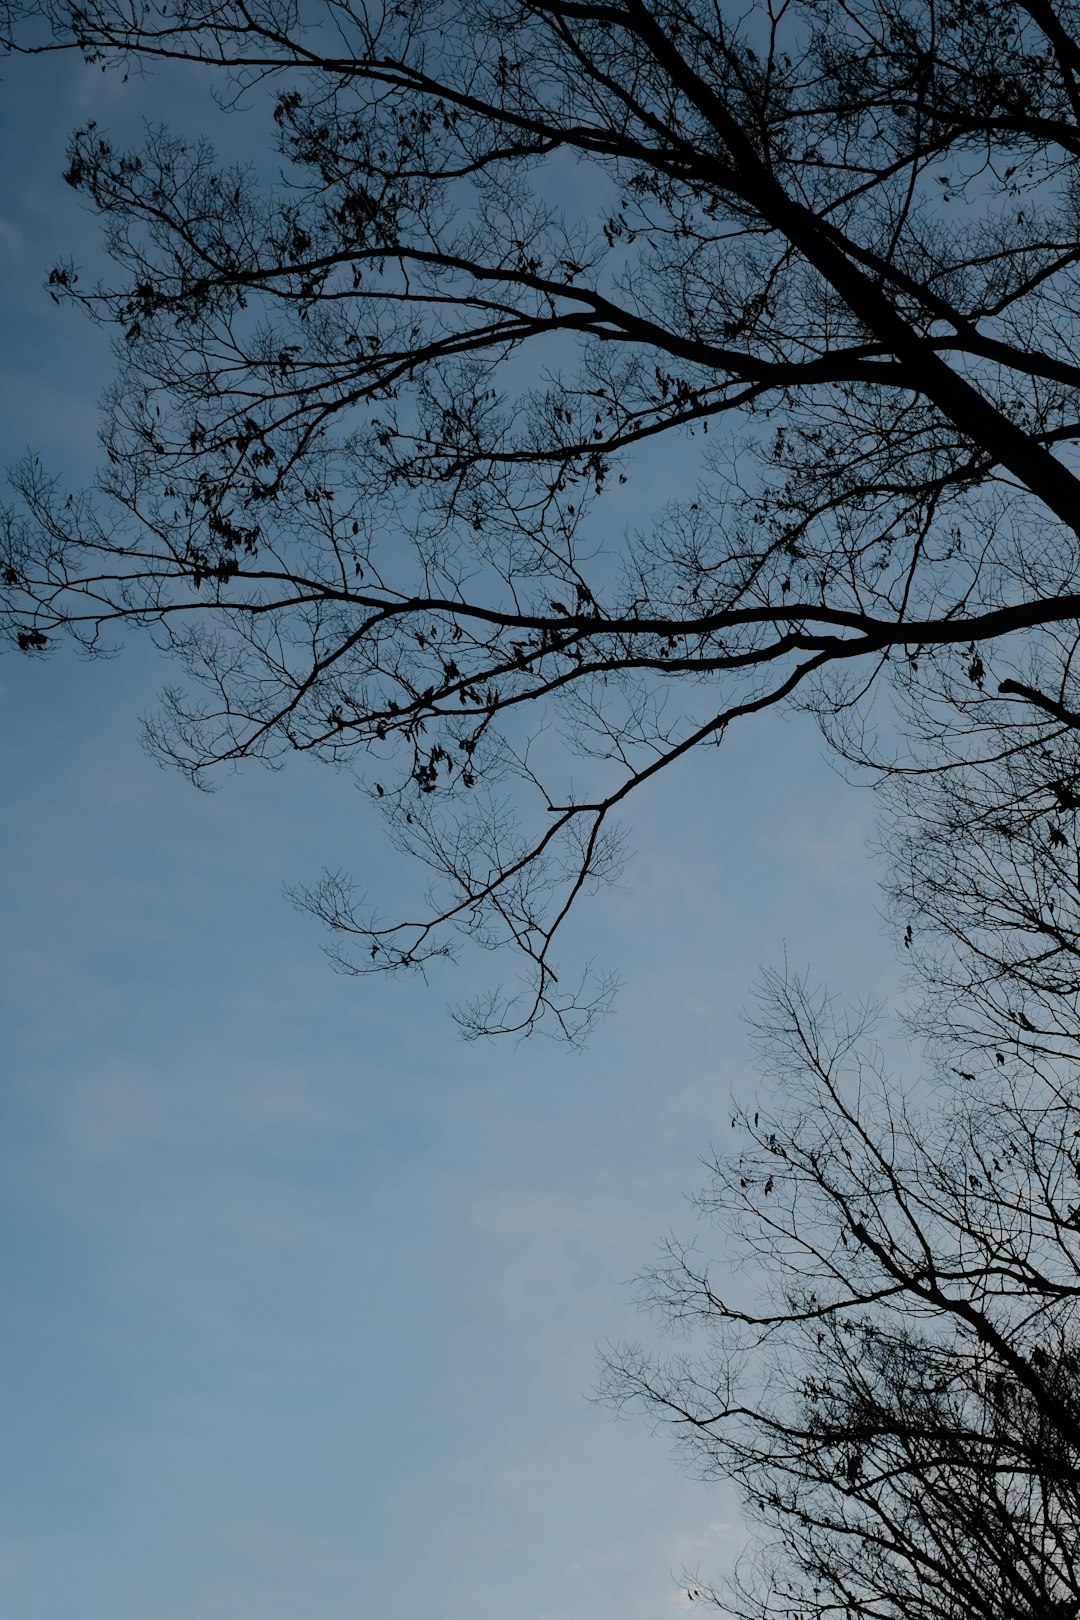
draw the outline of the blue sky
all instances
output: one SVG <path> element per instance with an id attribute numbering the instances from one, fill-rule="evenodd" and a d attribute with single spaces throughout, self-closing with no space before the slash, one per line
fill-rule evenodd
<path id="1" fill-rule="evenodd" d="M 139 722 L 169 671 L 136 641 L 116 660 L 0 663 L 0 896 L 2 1316 L 0 1588 L 18 1620 L 338 1620 L 377 1613 L 391 1620 L 649 1620 L 682 1609 L 678 1570 L 723 1571 L 742 1541 L 736 1506 L 727 1490 L 685 1479 L 649 1429 L 587 1405 L 599 1340 L 643 1331 L 628 1282 L 664 1231 L 693 1229 L 685 1201 L 709 1141 L 723 1142 L 730 1099 L 755 1085 L 738 1016 L 760 963 L 810 963 L 851 994 L 888 990 L 898 973 L 865 851 L 873 804 L 833 774 L 808 723 L 772 716 L 691 763 L 633 807 L 627 876 L 581 916 L 577 943 L 625 981 L 616 1011 L 580 1055 L 546 1041 L 463 1046 L 444 1009 L 469 990 L 470 966 L 420 982 L 344 981 L 325 965 L 318 926 L 290 909 L 280 887 L 346 865 L 392 894 L 418 888 L 349 780 L 314 766 L 242 771 L 205 796 L 155 767 L 139 747 Z M 95 402 L 110 374 L 106 342 L 41 289 L 56 256 L 94 257 L 93 223 L 61 181 L 65 131 L 88 116 L 130 131 L 148 106 L 190 129 L 215 123 L 200 79 L 122 83 L 72 62 L 6 63 L 2 86 L 0 461 L 8 465 L 28 446 L 77 481 L 94 463 Z"/>

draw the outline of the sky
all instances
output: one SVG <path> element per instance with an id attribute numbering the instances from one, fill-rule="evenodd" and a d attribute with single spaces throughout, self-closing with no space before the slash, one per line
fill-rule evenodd
<path id="1" fill-rule="evenodd" d="M 877 912 L 871 797 L 839 779 L 808 722 L 773 714 L 641 795 L 627 823 L 633 858 L 621 883 L 589 904 L 576 940 L 624 982 L 615 1010 L 580 1053 L 546 1040 L 463 1044 L 445 1008 L 469 993 L 471 967 L 433 971 L 430 982 L 348 981 L 329 969 L 318 924 L 292 911 L 281 888 L 340 865 L 408 894 L 418 883 L 349 779 L 303 760 L 276 774 L 251 766 L 201 795 L 142 751 L 138 725 L 170 671 L 137 638 L 113 661 L 0 661 L 0 1592 L 18 1620 L 503 1620 L 661 1620 L 688 1607 L 679 1573 L 723 1574 L 745 1537 L 731 1490 L 684 1477 L 662 1438 L 589 1403 L 598 1343 L 651 1332 L 635 1310 L 633 1280 L 667 1231 L 690 1235 L 701 1158 L 757 1084 L 740 1016 L 760 965 L 809 965 L 845 994 L 889 994 L 897 982 L 896 944 Z M 95 257 L 94 222 L 61 180 L 66 131 L 90 117 L 123 133 L 152 112 L 190 130 L 217 127 L 199 78 L 122 81 L 69 61 L 0 63 L 0 466 L 30 450 L 77 483 L 94 466 L 96 401 L 109 380 L 108 344 L 73 311 L 54 308 L 41 284 L 57 256 Z"/>

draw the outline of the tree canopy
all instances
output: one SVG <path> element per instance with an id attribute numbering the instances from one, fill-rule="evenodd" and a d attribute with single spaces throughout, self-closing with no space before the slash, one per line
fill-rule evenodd
<path id="1" fill-rule="evenodd" d="M 1033 741 L 1030 718 L 1009 724 L 977 689 L 959 708 L 967 730 L 941 744 L 935 771 L 893 774 L 883 785 L 889 893 L 910 969 L 902 1041 L 881 1037 L 881 1008 L 847 1010 L 804 975 L 768 974 L 754 1024 L 765 1081 L 762 1097 L 732 1114 L 735 1148 L 712 1147 L 697 1211 L 722 1241 L 669 1239 L 642 1279 L 642 1299 L 678 1341 L 676 1348 L 620 1344 L 609 1351 L 602 1390 L 617 1405 L 642 1407 L 674 1440 L 699 1474 L 735 1479 L 756 1523 L 749 1552 L 730 1583 L 688 1571 L 691 1596 L 751 1620 L 856 1620 L 1072 1620 L 1080 1611 L 1077 1533 L 1080 1468 L 1080 1102 L 1077 1079 L 1080 996 L 1077 731 L 1068 714 Z"/>
<path id="2" fill-rule="evenodd" d="M 1080 1611 L 1077 1535 L 1080 1462 L 1080 1094 L 1077 1084 L 1079 805 L 1063 786 L 1074 778 L 1075 729 L 1029 749 L 1004 729 L 997 756 L 919 780 L 893 779 L 892 891 L 912 962 L 907 1043 L 878 1042 L 879 1009 L 846 1010 L 803 976 L 769 974 L 755 1022 L 766 1093 L 731 1117 L 737 1147 L 711 1149 L 697 1211 L 721 1242 L 668 1240 L 643 1278 L 642 1299 L 680 1342 L 675 1350 L 627 1344 L 610 1349 L 602 1389 L 617 1406 L 640 1406 L 670 1434 L 699 1474 L 735 1479 L 756 1523 L 749 1552 L 731 1584 L 689 1572 L 692 1595 L 748 1620 L 842 1617 L 846 1620 L 1072 1620 Z"/>
<path id="3" fill-rule="evenodd" d="M 220 159 L 204 140 L 157 128 L 129 152 L 92 124 L 73 135 L 66 178 L 102 216 L 115 274 L 85 287 L 72 263 L 53 268 L 50 288 L 116 330 L 119 374 L 107 401 L 99 488 L 71 494 L 34 460 L 21 467 L 3 530 L 3 615 L 12 642 L 36 654 L 66 631 L 92 650 L 111 647 L 126 623 L 144 625 L 182 666 L 154 740 L 198 780 L 222 763 L 297 750 L 363 770 L 397 840 L 433 869 L 430 905 L 385 923 L 367 913 L 347 877 L 332 874 L 301 897 L 339 933 L 352 971 L 419 966 L 463 937 L 524 952 L 531 985 L 466 1010 L 469 1030 L 526 1029 L 545 1017 L 575 1034 L 606 1001 L 607 985 L 556 968 L 555 939 L 575 900 L 618 864 L 617 813 L 636 788 L 745 717 L 785 701 L 810 707 L 858 758 L 883 675 L 917 716 L 912 761 L 936 764 L 944 737 L 979 751 L 968 698 L 1022 725 L 1032 746 L 1080 710 L 1071 688 L 1078 580 L 1080 385 L 1080 18 L 1074 5 L 1010 0 L 763 0 L 742 10 L 699 3 L 465 0 L 141 4 L 49 0 L 15 10 L 9 37 L 18 51 L 74 49 L 104 64 L 192 61 L 221 69 L 223 94 L 274 132 L 279 172 Z"/>
<path id="4" fill-rule="evenodd" d="M 94 653 L 139 624 L 184 670 L 151 735 L 197 781 L 223 764 L 299 751 L 362 770 L 396 840 L 433 870 L 428 909 L 382 923 L 338 873 L 299 896 L 341 935 L 352 972 L 419 967 L 462 937 L 523 952 L 531 984 L 464 1011 L 469 1031 L 524 1030 L 547 1018 L 575 1037 L 607 999 L 604 981 L 566 979 L 553 951 L 572 904 L 618 865 L 617 813 L 637 788 L 744 719 L 783 702 L 812 710 L 844 757 L 883 771 L 892 901 L 919 988 L 912 1033 L 928 1038 L 940 1106 L 906 1101 L 868 1035 L 797 981 L 772 979 L 761 1034 L 780 1100 L 736 1116 L 749 1147 L 714 1157 L 702 1207 L 766 1276 L 764 1299 L 724 1295 L 693 1250 L 670 1245 L 645 1291 L 670 1326 L 704 1329 L 702 1355 L 613 1351 L 607 1393 L 670 1420 L 699 1468 L 735 1476 L 769 1530 L 775 1555 L 732 1601 L 746 1615 L 1011 1620 L 1078 1614 L 1080 1111 L 1075 1079 L 1080 979 L 1080 702 L 1074 670 L 1080 614 L 1080 7 L 1048 0 L 760 0 L 746 8 L 640 1 L 171 4 L 42 1 L 11 16 L 14 50 L 77 50 L 104 64 L 188 62 L 216 67 L 240 117 L 266 116 L 280 166 L 241 164 L 162 127 L 129 152 L 92 124 L 72 137 L 67 179 L 102 216 L 115 276 L 99 286 L 58 264 L 50 289 L 115 330 L 119 371 L 107 404 L 98 487 L 70 493 L 33 459 L 20 467 L 3 525 L 3 621 L 15 646 L 36 655 L 68 633 Z"/>
<path id="5" fill-rule="evenodd" d="M 736 1153 L 713 1153 L 698 1210 L 725 1235 L 714 1263 L 696 1246 L 669 1241 L 645 1282 L 645 1299 L 689 1345 L 660 1355 L 629 1344 L 611 1349 L 602 1388 L 617 1405 L 640 1405 L 670 1433 L 702 1476 L 734 1478 L 759 1525 L 752 1555 L 729 1590 L 695 1580 L 690 1593 L 741 1616 L 897 1620 L 1066 1620 L 1080 1612 L 1076 1533 L 1080 1479 L 1080 1250 L 1080 1108 L 1073 1069 L 1048 1078 L 1015 1056 L 965 1077 L 953 1074 L 933 1105 L 911 1102 L 871 1042 L 866 1017 L 851 1019 L 799 981 L 772 979 L 762 1033 L 776 1098 L 733 1118 L 747 1145 Z M 754 1278 L 748 1289 L 724 1276 L 734 1264 Z"/>

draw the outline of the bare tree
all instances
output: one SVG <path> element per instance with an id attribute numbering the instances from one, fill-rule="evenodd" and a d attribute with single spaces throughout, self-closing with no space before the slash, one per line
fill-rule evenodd
<path id="1" fill-rule="evenodd" d="M 735 1478 L 759 1527 L 753 1551 L 727 1592 L 694 1585 L 693 1595 L 742 1616 L 872 1616 L 876 1620 L 1029 1620 L 1080 1615 L 1080 1090 L 1077 1085 L 1080 870 L 1077 720 L 1042 677 L 1070 657 L 1064 640 L 1019 680 L 1033 712 L 1017 722 L 1008 694 L 983 693 L 989 671 L 965 693 L 936 679 L 907 679 L 904 694 L 916 758 L 884 778 L 889 887 L 912 972 L 901 1078 L 888 1070 L 867 1009 L 851 1016 L 792 976 L 769 976 L 754 1028 L 774 1099 L 731 1118 L 747 1145 L 711 1157 L 698 1212 L 724 1234 L 718 1264 L 672 1239 L 644 1280 L 644 1300 L 688 1345 L 672 1355 L 619 1346 L 609 1355 L 603 1390 L 616 1404 L 639 1404 L 671 1432 L 703 1475 Z"/>
<path id="2" fill-rule="evenodd" d="M 743 12 L 694 0 L 404 0 L 400 3 L 181 0 L 164 11 L 122 0 L 44 0 L 11 25 L 17 50 L 79 49 L 104 63 L 209 62 L 273 120 L 281 184 L 159 128 L 139 152 L 121 152 L 93 125 L 73 137 L 67 178 L 103 217 L 116 280 L 86 289 L 71 264 L 55 267 L 51 289 L 116 329 L 120 371 L 104 424 L 105 465 L 97 492 L 69 495 L 33 461 L 20 470 L 4 530 L 3 609 L 12 641 L 36 653 L 66 630 L 97 650 L 127 621 L 145 625 L 185 669 L 154 740 L 197 778 L 222 762 L 302 750 L 341 765 L 361 761 L 396 838 L 434 871 L 430 907 L 385 925 L 367 915 L 347 879 L 330 876 L 302 898 L 342 936 L 353 971 L 419 966 L 462 936 L 523 951 L 531 986 L 467 1012 L 469 1029 L 525 1029 L 547 1014 L 573 1034 L 605 1000 L 605 984 L 557 977 L 552 944 L 574 901 L 618 861 L 614 816 L 637 787 L 746 716 L 793 701 L 849 726 L 886 674 L 977 690 L 992 645 L 1005 698 L 1035 741 L 1075 710 L 1070 644 L 1079 611 L 1079 436 L 1080 11 L 1048 0 L 759 0 Z M 654 516 L 627 503 L 648 446 L 693 438 L 698 460 Z M 566 752 L 536 738 L 553 719 L 576 764 L 570 778 Z M 1025 673 L 1065 648 L 1047 689 Z"/>
<path id="3" fill-rule="evenodd" d="M 714 1157 L 699 1209 L 725 1233 L 724 1261 L 748 1266 L 756 1285 L 722 1284 L 697 1251 L 671 1242 L 646 1280 L 645 1297 L 671 1327 L 692 1337 L 688 1351 L 663 1357 L 622 1346 L 609 1355 L 603 1392 L 618 1404 L 639 1404 L 671 1432 L 704 1477 L 734 1477 L 759 1525 L 758 1547 L 726 1592 L 695 1584 L 690 1594 L 740 1616 L 857 1616 L 883 1620 L 1024 1620 L 1080 1614 L 1080 1103 L 1073 1064 L 1054 1085 L 1013 1060 L 972 1082 L 954 1080 L 932 1108 L 910 1109 L 869 1040 L 868 1019 L 845 1020 L 801 983 L 771 979 L 762 1024 L 763 1050 L 783 1097 L 778 1107 L 731 1120 L 749 1140 L 744 1151 Z"/>

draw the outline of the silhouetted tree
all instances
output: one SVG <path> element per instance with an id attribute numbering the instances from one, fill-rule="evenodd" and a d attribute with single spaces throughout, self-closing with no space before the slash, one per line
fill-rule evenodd
<path id="1" fill-rule="evenodd" d="M 302 750 L 339 764 L 373 757 L 370 784 L 401 843 L 434 869 L 431 909 L 386 925 L 365 915 L 346 879 L 331 876 L 303 898 L 356 948 L 354 971 L 418 965 L 464 935 L 525 952 L 532 988 L 468 1012 L 470 1029 L 525 1028 L 547 1013 L 572 1032 L 605 1000 L 605 985 L 557 981 L 552 941 L 575 899 L 618 860 L 611 819 L 635 788 L 745 716 L 791 700 L 852 727 L 885 671 L 940 702 L 945 735 L 964 722 L 951 700 L 994 679 L 1035 743 L 1080 706 L 1057 650 L 1080 616 L 1080 486 L 1071 457 L 1080 429 L 1080 10 L 1051 0 L 795 0 L 733 8 L 682 0 L 436 0 L 146 4 L 44 0 L 11 26 L 18 49 L 76 48 L 102 62 L 184 60 L 220 66 L 245 106 L 270 104 L 286 183 L 216 158 L 205 142 L 153 129 L 140 152 L 121 152 L 93 125 L 73 137 L 67 179 L 101 213 L 117 273 L 113 284 L 86 289 L 70 264 L 52 271 L 51 289 L 117 329 L 121 371 L 107 410 L 100 490 L 70 497 L 33 461 L 16 475 L 22 503 L 6 516 L 2 579 L 10 638 L 35 653 L 66 629 L 97 650 L 128 620 L 145 625 L 186 668 L 155 741 L 197 777 L 221 762 Z M 694 437 L 698 460 L 665 462 L 670 488 L 659 503 L 635 495 L 648 445 Z M 575 785 L 537 735 L 553 716 L 581 764 Z M 1031 685 L 1032 658 L 1052 684 Z"/>
<path id="2" fill-rule="evenodd" d="M 760 1528 L 757 1550 L 727 1593 L 696 1585 L 693 1594 L 743 1616 L 873 1616 L 877 1620 L 1066 1620 L 1080 1615 L 1080 1012 L 1080 875 L 1078 726 L 1062 700 L 1047 698 L 1031 668 L 1024 683 L 1033 708 L 1052 709 L 1053 728 L 1010 720 L 1008 699 L 976 691 L 956 702 L 963 723 L 949 736 L 933 721 L 940 694 L 909 688 L 911 732 L 924 752 L 915 775 L 902 769 L 884 778 L 889 885 L 912 972 L 903 1079 L 889 1073 L 867 1012 L 845 1017 L 826 997 L 787 975 L 768 978 L 755 1031 L 777 1101 L 733 1116 L 748 1145 L 710 1158 L 710 1181 L 697 1206 L 725 1234 L 719 1265 L 672 1240 L 645 1279 L 644 1300 L 690 1342 L 683 1352 L 657 1356 L 628 1345 L 610 1354 L 604 1388 L 614 1402 L 640 1404 L 670 1429 L 703 1475 L 735 1478 Z M 1067 668 L 1072 646 L 1063 641 L 1056 662 Z"/>
<path id="3" fill-rule="evenodd" d="M 696 1250 L 670 1242 L 646 1282 L 646 1298 L 670 1326 L 692 1336 L 687 1353 L 656 1357 L 630 1346 L 610 1354 L 603 1391 L 618 1404 L 640 1404 L 670 1430 L 703 1476 L 734 1478 L 758 1524 L 758 1548 L 725 1592 L 695 1584 L 691 1594 L 741 1616 L 868 1616 L 878 1620 L 1031 1620 L 1080 1614 L 1080 1101 L 1074 1060 L 1052 1084 L 1013 1059 L 972 1080 L 954 1080 L 930 1108 L 911 1108 L 868 1040 L 868 1019 L 846 1021 L 798 982 L 772 979 L 761 1029 L 766 1058 L 781 1089 L 779 1108 L 733 1119 L 750 1142 L 744 1151 L 716 1157 L 698 1207 L 725 1232 L 724 1260 L 751 1273 L 755 1286 L 721 1282 Z"/>

